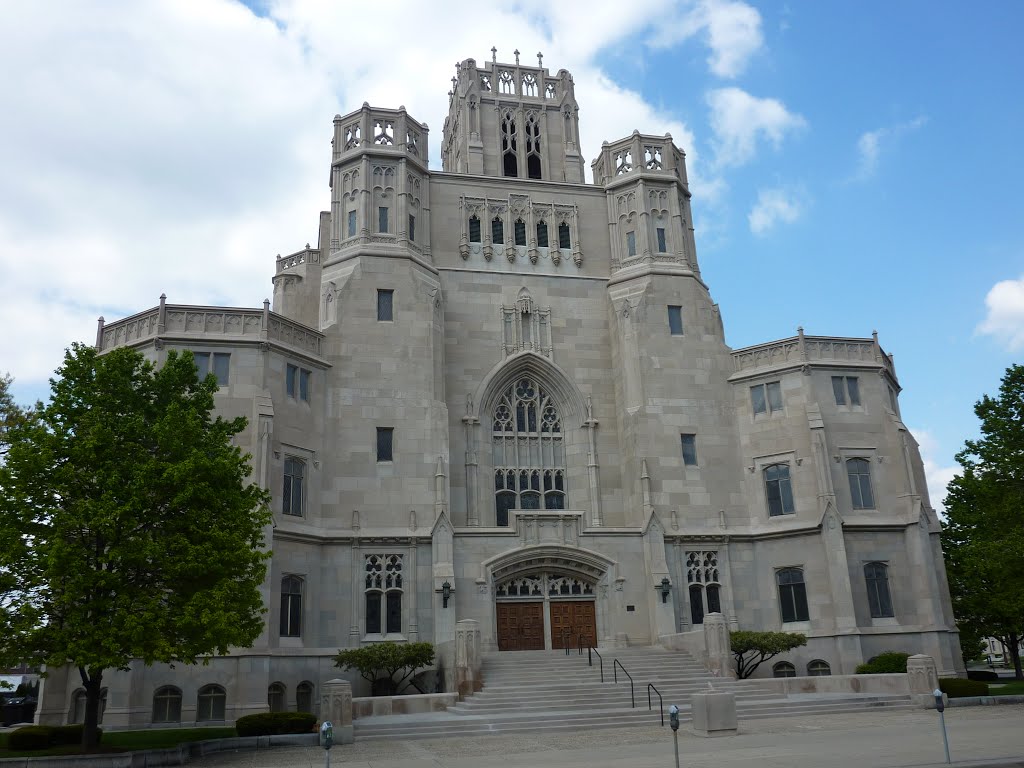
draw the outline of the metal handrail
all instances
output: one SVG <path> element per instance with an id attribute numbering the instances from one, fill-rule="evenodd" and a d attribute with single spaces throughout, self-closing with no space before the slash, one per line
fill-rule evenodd
<path id="1" fill-rule="evenodd" d="M 631 706 L 635 709 L 635 700 L 634 685 L 632 677 L 618 659 L 614 659 L 613 668 L 614 681 L 617 685 L 617 672 L 616 667 L 622 669 L 630 681 L 631 691 Z"/>
<path id="2" fill-rule="evenodd" d="M 656 687 L 651 683 L 647 685 L 648 690 L 649 712 L 652 708 L 651 691 L 653 690 L 659 697 L 660 706 L 661 726 L 664 727 L 664 715 L 663 700 L 662 696 Z"/>
<path id="3" fill-rule="evenodd" d="M 600 668 L 601 682 L 604 683 L 603 666 L 603 658 L 599 652 L 596 648 L 588 644 L 587 648 L 588 658 L 588 666 L 592 666 L 592 659 L 591 652 L 597 655 L 599 659 Z"/>
<path id="4" fill-rule="evenodd" d="M 570 646 L 568 641 L 571 636 L 571 630 L 567 629 L 563 629 L 560 634 L 563 645 L 565 651 L 565 655 L 570 656 Z"/>

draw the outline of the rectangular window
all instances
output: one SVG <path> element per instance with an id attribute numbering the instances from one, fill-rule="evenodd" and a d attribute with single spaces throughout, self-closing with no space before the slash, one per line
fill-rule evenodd
<path id="1" fill-rule="evenodd" d="M 667 252 L 666 233 L 665 228 L 659 227 L 656 230 L 658 252 L 663 253 Z"/>
<path id="2" fill-rule="evenodd" d="M 394 429 L 389 427 L 378 427 L 376 430 L 376 456 L 378 462 L 389 462 L 393 461 L 393 435 Z"/>
<path id="3" fill-rule="evenodd" d="M 570 229 L 568 224 L 564 222 L 559 224 L 558 230 L 559 248 L 562 249 L 570 249 L 571 247 Z"/>
<path id="4" fill-rule="evenodd" d="M 393 297 L 394 291 L 390 289 L 377 289 L 377 321 L 393 321 Z"/>
<path id="5" fill-rule="evenodd" d="M 378 231 L 381 233 L 388 233 L 389 229 L 389 211 L 388 207 L 382 207 L 384 206 L 378 208 Z"/>
<path id="6" fill-rule="evenodd" d="M 469 218 L 469 242 L 474 243 L 481 243 L 481 231 L 480 220 L 476 215 Z"/>
<path id="7" fill-rule="evenodd" d="M 803 572 L 800 568 L 785 568 L 776 573 L 782 619 L 783 623 L 798 622 L 805 622 L 809 620 L 809 614 Z"/>
<path id="8" fill-rule="evenodd" d="M 381 622 L 381 607 L 382 593 L 378 592 L 367 592 L 366 597 L 365 628 L 366 634 L 371 635 L 381 634 L 382 623 Z"/>
<path id="9" fill-rule="evenodd" d="M 410 214 L 408 217 L 408 240 L 414 243 L 416 239 L 415 230 L 416 219 L 414 215 Z"/>
<path id="10" fill-rule="evenodd" d="M 857 377 L 841 376 L 833 376 L 832 381 L 834 396 L 837 405 L 848 405 L 861 406 L 861 401 L 859 391 L 859 385 Z"/>
<path id="11" fill-rule="evenodd" d="M 684 466 L 697 466 L 697 459 L 695 439 L 695 434 L 681 434 L 682 454 Z"/>
<path id="12" fill-rule="evenodd" d="M 781 393 L 781 386 L 780 382 L 768 382 L 770 383 L 757 385 L 750 387 L 753 410 L 755 414 L 774 412 L 783 410 L 783 403 Z"/>
<path id="13" fill-rule="evenodd" d="M 297 397 L 302 400 L 308 402 L 310 389 L 311 371 L 299 367 L 288 363 L 286 373 L 286 391 L 288 396 L 292 398 Z"/>
<path id="14" fill-rule="evenodd" d="M 402 593 L 397 591 L 388 591 L 386 599 L 386 625 L 387 633 L 401 633 L 402 629 Z"/>
<path id="15" fill-rule="evenodd" d="M 514 241 L 517 246 L 527 246 L 526 233 L 526 227 L 525 222 L 521 219 L 517 219 L 514 223 Z"/>
<path id="16" fill-rule="evenodd" d="M 766 498 L 768 506 L 769 515 L 773 517 L 781 515 L 794 513 L 795 509 L 790 479 L 789 466 L 784 464 L 775 464 L 767 467 L 763 470 Z"/>
<path id="17" fill-rule="evenodd" d="M 353 210 L 348 211 L 347 230 L 347 236 L 351 238 L 356 235 L 356 220 L 357 212 Z"/>
<path id="18" fill-rule="evenodd" d="M 875 562 L 866 564 L 864 569 L 869 605 L 870 614 L 872 618 L 892 618 L 894 615 L 888 582 L 887 567 L 884 563 Z"/>
<path id="19" fill-rule="evenodd" d="M 284 515 L 302 516 L 304 511 L 304 482 L 305 464 L 302 460 L 290 457 L 285 459 L 284 466 L 282 511 Z"/>
<path id="20" fill-rule="evenodd" d="M 668 318 L 671 335 L 683 335 L 683 323 L 681 313 L 681 306 L 673 305 L 668 305 Z"/>
<path id="21" fill-rule="evenodd" d="M 504 244 L 503 223 L 501 219 L 496 217 L 492 221 L 492 242 L 495 244 Z"/>
<path id="22" fill-rule="evenodd" d="M 230 354 L 225 353 L 192 352 L 200 380 L 204 379 L 211 372 L 215 375 L 219 386 L 227 386 L 229 378 Z"/>
<path id="23" fill-rule="evenodd" d="M 627 256 L 636 256 L 636 248 L 635 231 L 627 231 L 626 236 Z"/>
<path id="24" fill-rule="evenodd" d="M 537 234 L 537 243 L 538 247 L 549 248 L 548 227 L 545 221 L 541 221 L 536 224 Z"/>

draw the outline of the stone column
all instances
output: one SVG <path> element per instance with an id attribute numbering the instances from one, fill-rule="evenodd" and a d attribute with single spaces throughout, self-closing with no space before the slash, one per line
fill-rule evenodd
<path id="1" fill-rule="evenodd" d="M 455 688 L 460 697 L 467 696 L 482 689 L 482 680 L 480 675 L 481 665 L 481 636 L 478 622 L 471 619 L 466 619 L 457 622 L 455 626 Z"/>
<path id="2" fill-rule="evenodd" d="M 320 714 L 322 719 L 332 723 L 335 742 L 339 744 L 349 744 L 354 742 L 354 733 L 352 721 L 352 711 L 353 707 L 351 682 L 341 679 L 332 679 L 323 684 L 322 690 Z"/>
<path id="3" fill-rule="evenodd" d="M 704 618 L 703 626 L 708 667 L 712 674 L 726 678 L 736 678 L 732 656 L 727 621 L 724 615 L 720 613 L 709 613 Z"/>
<path id="4" fill-rule="evenodd" d="M 930 708 L 934 706 L 934 691 L 939 688 L 939 683 L 936 665 L 934 660 L 930 655 L 918 654 L 909 657 L 907 661 L 907 675 L 911 699 L 920 706 Z"/>

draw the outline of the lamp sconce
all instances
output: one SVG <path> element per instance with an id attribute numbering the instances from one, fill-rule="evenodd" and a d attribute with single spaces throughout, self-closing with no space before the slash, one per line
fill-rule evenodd
<path id="1" fill-rule="evenodd" d="M 451 596 L 452 587 L 449 581 L 445 580 L 442 586 L 441 591 L 443 604 L 443 608 L 447 608 L 449 600 Z"/>
<path id="2" fill-rule="evenodd" d="M 667 603 L 667 599 L 671 591 L 671 584 L 668 578 L 664 577 L 661 581 L 660 586 L 660 591 L 662 599 L 663 604 Z"/>

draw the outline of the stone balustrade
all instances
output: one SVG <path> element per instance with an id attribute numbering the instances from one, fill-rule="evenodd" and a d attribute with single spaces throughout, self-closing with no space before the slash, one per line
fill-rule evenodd
<path id="1" fill-rule="evenodd" d="M 137 346 L 151 340 L 186 341 L 192 339 L 228 343 L 251 341 L 274 342 L 318 357 L 321 353 L 322 333 L 269 310 L 269 300 L 262 309 L 248 308 L 234 308 L 167 304 L 162 295 L 160 304 L 154 308 L 108 324 L 100 317 L 97 331 L 96 346 L 99 351 L 105 351 L 121 346 Z"/>
<path id="2" fill-rule="evenodd" d="M 321 253 L 320 249 L 312 248 L 308 242 L 304 248 L 294 253 L 284 256 L 278 255 L 276 259 L 276 267 L 275 274 L 279 274 L 290 269 L 294 268 L 303 264 L 320 264 Z"/>
<path id="3" fill-rule="evenodd" d="M 646 135 L 635 131 L 632 135 L 612 143 L 602 144 L 601 153 L 592 163 L 594 184 L 605 185 L 614 181 L 618 178 L 638 172 L 674 175 L 686 185 L 684 154 L 674 143 L 670 133 L 662 136 Z"/>
<path id="4" fill-rule="evenodd" d="M 801 328 L 797 336 L 735 350 L 732 354 L 736 373 L 765 368 L 813 363 L 858 363 L 881 366 L 896 380 L 895 368 L 892 358 L 884 352 L 878 343 L 876 334 L 871 338 L 860 338 L 805 336 Z"/>

